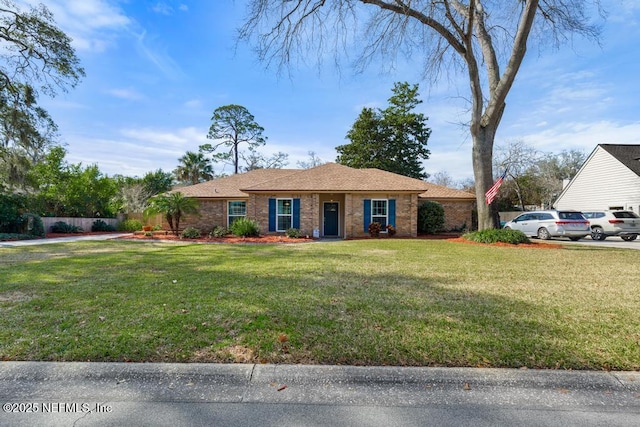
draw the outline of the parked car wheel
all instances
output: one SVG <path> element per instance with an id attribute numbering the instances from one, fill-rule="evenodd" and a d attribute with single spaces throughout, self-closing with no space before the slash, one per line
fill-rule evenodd
<path id="1" fill-rule="evenodd" d="M 591 232 L 591 236 L 592 240 L 596 240 L 601 241 L 606 239 L 606 236 L 602 227 L 596 226 L 592 228 Z"/>
<path id="2" fill-rule="evenodd" d="M 539 239 L 544 240 L 548 240 L 552 237 L 551 236 L 549 232 L 545 227 L 538 229 L 537 236 Z"/>
<path id="3" fill-rule="evenodd" d="M 637 236 L 638 235 L 622 235 L 624 236 L 619 236 L 625 241 L 632 241 L 636 240 Z"/>

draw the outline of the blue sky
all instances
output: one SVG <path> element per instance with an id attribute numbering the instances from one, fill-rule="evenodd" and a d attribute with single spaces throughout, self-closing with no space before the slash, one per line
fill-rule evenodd
<path id="1" fill-rule="evenodd" d="M 460 123 L 469 121 L 465 101 L 468 83 L 457 77 L 434 86 L 420 80 L 419 60 L 405 63 L 392 74 L 382 74 L 375 63 L 362 74 L 356 74 L 346 65 L 339 74 L 329 62 L 320 70 L 313 64 L 292 69 L 290 75 L 279 75 L 276 69 L 265 69 L 247 44 L 236 45 L 235 35 L 245 13 L 245 0 L 44 0 L 44 4 L 53 12 L 58 26 L 69 34 L 87 75 L 77 87 L 52 99 L 40 99 L 58 124 L 61 137 L 68 151 L 67 160 L 72 163 L 97 164 L 103 173 L 136 176 L 158 169 L 172 171 L 185 151 L 197 151 L 199 145 L 209 142 L 206 138 L 213 109 L 228 104 L 244 105 L 264 128 L 268 144 L 260 150 L 266 154 L 282 151 L 289 154 L 289 168 L 306 159 L 310 150 L 326 161 L 335 161 L 335 147 L 345 143 L 345 136 L 363 107 L 385 107 L 395 81 L 420 83 L 421 111 L 429 117 L 431 158 L 424 163 L 427 173 L 447 172 L 457 182 L 472 177 L 470 135 Z M 600 143 L 640 143 L 640 51 L 635 44 L 640 37 L 640 2 L 633 0 L 605 0 L 609 15 L 600 47 L 579 40 L 559 51 L 531 48 L 509 97 L 496 142 L 497 146 L 520 140 L 542 151 L 583 150 L 587 155 Z M 217 172 L 232 172 L 232 168 L 217 166 Z"/>

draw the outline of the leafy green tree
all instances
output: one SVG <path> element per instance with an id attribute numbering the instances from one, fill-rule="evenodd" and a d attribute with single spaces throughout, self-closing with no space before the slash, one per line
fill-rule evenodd
<path id="1" fill-rule="evenodd" d="M 172 174 L 168 172 L 164 172 L 161 168 L 153 172 L 148 172 L 143 176 L 142 181 L 143 184 L 147 193 L 151 196 L 169 191 L 172 187 L 173 178 Z"/>
<path id="2" fill-rule="evenodd" d="M 31 197 L 34 211 L 42 215 L 81 217 L 90 217 L 97 216 L 110 217 L 114 215 L 112 201 L 116 194 L 118 189 L 116 182 L 112 179 L 102 174 L 96 165 L 84 167 L 80 164 L 67 164 L 64 159 L 66 152 L 63 147 L 54 147 L 45 157 L 44 161 L 33 167 L 29 173 L 35 187 L 35 195 Z"/>
<path id="3" fill-rule="evenodd" d="M 202 152 L 195 153 L 187 150 L 186 154 L 179 159 L 179 166 L 174 170 L 174 174 L 179 182 L 190 184 L 197 184 L 212 179 L 214 176 L 214 172 L 210 160 L 206 158 Z"/>
<path id="4" fill-rule="evenodd" d="M 427 118 L 423 114 L 414 112 L 415 108 L 422 102 L 418 98 L 418 85 L 410 86 L 407 82 L 394 84 L 393 94 L 389 99 L 389 106 L 385 109 L 374 110 L 370 108 L 364 108 L 347 136 L 352 143 L 336 147 L 338 154 L 337 162 L 355 168 L 376 168 L 418 179 L 425 179 L 429 176 L 423 171 L 422 160 L 428 159 L 430 152 L 426 147 L 431 131 L 426 125 Z"/>
<path id="5" fill-rule="evenodd" d="M 493 150 L 494 140 L 506 107 L 506 100 L 522 64 L 530 42 L 539 40 L 541 45 L 548 44 L 556 46 L 573 40 L 573 35 L 581 35 L 591 39 L 599 39 L 600 29 L 590 12 L 603 14 L 600 0 L 442 0 L 435 1 L 398 0 L 249 0 L 247 4 L 247 18 L 239 33 L 239 38 L 255 42 L 258 56 L 264 63 L 288 66 L 300 56 L 312 55 L 320 60 L 332 56 L 337 63 L 341 54 L 358 55 L 354 62 L 360 70 L 380 57 L 382 66 L 393 70 L 399 55 L 424 63 L 423 74 L 436 82 L 445 70 L 452 80 L 461 72 L 465 76 L 469 91 L 469 129 L 473 142 L 472 157 L 478 213 L 478 226 L 480 230 L 497 227 L 495 208 L 486 204 L 485 192 L 493 185 Z"/>
<path id="6" fill-rule="evenodd" d="M 0 175 L 5 182 L 21 186 L 25 177 L 24 169 L 25 164 L 33 165 L 41 160 L 47 150 L 54 144 L 57 137 L 57 127 L 47 112 L 37 104 L 38 94 L 43 93 L 49 96 L 55 96 L 58 90 L 66 91 L 76 86 L 84 73 L 71 45 L 71 39 L 57 27 L 50 11 L 42 4 L 25 11 L 20 8 L 16 2 L 9 0 L 0 0 L 0 85 Z"/>
<path id="7" fill-rule="evenodd" d="M 145 212 L 147 215 L 154 214 L 163 214 L 169 224 L 170 228 L 175 235 L 179 234 L 180 221 L 184 214 L 197 214 L 198 210 L 198 205 L 197 200 L 193 198 L 185 197 L 183 193 L 179 192 L 173 192 L 171 193 L 165 193 L 157 195 L 150 199 L 149 206 Z"/>
<path id="8" fill-rule="evenodd" d="M 266 138 L 262 136 L 264 129 L 256 123 L 254 116 L 243 106 L 231 104 L 217 108 L 214 112 L 212 117 L 212 121 L 207 138 L 220 141 L 214 144 L 205 144 L 199 147 L 201 152 L 214 153 L 219 147 L 227 147 L 228 151 L 214 154 L 214 159 L 225 161 L 230 161 L 234 167 L 234 173 L 237 174 L 240 170 L 240 144 L 247 144 L 250 151 L 254 151 L 257 147 L 265 144 Z"/>

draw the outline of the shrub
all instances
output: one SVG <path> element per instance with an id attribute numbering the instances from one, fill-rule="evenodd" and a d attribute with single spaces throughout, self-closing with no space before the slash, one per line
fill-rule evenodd
<path id="1" fill-rule="evenodd" d="M 260 230 L 258 223 L 254 220 L 244 217 L 236 219 L 231 225 L 230 229 L 233 235 L 240 237 L 250 237 L 259 236 Z"/>
<path id="2" fill-rule="evenodd" d="M 94 221 L 91 228 L 91 231 L 96 232 L 106 232 L 115 231 L 115 227 L 111 225 L 106 223 L 105 221 L 99 219 L 95 221 Z"/>
<path id="3" fill-rule="evenodd" d="M 381 229 L 381 227 L 380 223 L 376 222 L 373 222 L 369 224 L 368 229 L 370 236 L 374 237 L 378 237 L 380 233 Z"/>
<path id="4" fill-rule="evenodd" d="M 506 229 L 487 229 L 480 231 L 464 234 L 463 237 L 468 240 L 481 243 L 495 243 L 499 242 L 512 244 L 529 243 L 530 241 L 524 233 L 518 230 Z"/>
<path id="5" fill-rule="evenodd" d="M 35 239 L 36 237 L 32 235 L 23 234 L 9 233 L 0 233 L 0 241 L 4 241 L 23 240 L 28 240 Z"/>
<path id="6" fill-rule="evenodd" d="M 134 219 L 128 219 L 118 224 L 117 230 L 118 228 L 118 231 L 133 232 L 137 231 L 142 230 L 143 225 L 141 221 Z"/>
<path id="7" fill-rule="evenodd" d="M 20 216 L 21 222 L 21 232 L 30 236 L 45 237 L 45 231 L 43 222 L 40 216 L 36 214 L 30 213 L 26 213 Z"/>
<path id="8" fill-rule="evenodd" d="M 20 212 L 23 212 L 26 207 L 26 197 L 19 195 L 10 195 L 0 194 L 0 232 L 7 233 L 19 233 L 21 223 L 20 216 Z"/>
<path id="9" fill-rule="evenodd" d="M 430 201 L 426 201 L 418 207 L 418 232 L 420 233 L 433 234 L 443 229 L 445 221 L 444 209 L 440 203 Z"/>
<path id="10" fill-rule="evenodd" d="M 51 227 L 51 232 L 54 233 L 65 233 L 63 234 L 72 233 L 77 233 L 83 231 L 81 227 L 78 227 L 67 223 L 63 221 L 59 221 L 54 223 Z"/>
<path id="11" fill-rule="evenodd" d="M 211 232 L 210 233 L 210 237 L 221 238 L 226 236 L 231 233 L 229 229 L 226 228 L 221 226 L 215 226 Z"/>
<path id="12" fill-rule="evenodd" d="M 395 235 L 397 231 L 395 227 L 393 225 L 389 224 L 386 227 L 388 234 L 388 236 L 393 236 Z"/>
<path id="13" fill-rule="evenodd" d="M 201 231 L 198 229 L 194 227 L 186 227 L 181 234 L 181 237 L 185 238 L 196 239 L 201 237 Z"/>
<path id="14" fill-rule="evenodd" d="M 162 225 L 158 224 L 157 224 L 152 227 L 152 231 L 158 231 L 162 230 Z"/>
<path id="15" fill-rule="evenodd" d="M 301 236 L 301 232 L 299 229 L 295 228 L 290 228 L 286 230 L 286 236 L 290 238 L 300 238 Z"/>

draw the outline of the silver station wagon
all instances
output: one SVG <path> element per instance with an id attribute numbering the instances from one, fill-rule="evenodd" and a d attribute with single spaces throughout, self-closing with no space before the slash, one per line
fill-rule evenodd
<path id="1" fill-rule="evenodd" d="M 554 210 L 547 210 L 545 211 L 537 211 L 525 212 L 504 225 L 505 229 L 519 230 L 528 236 L 546 240 L 552 237 L 566 237 L 573 241 L 583 238 L 591 233 L 590 225 L 581 212 L 576 211 Z"/>

